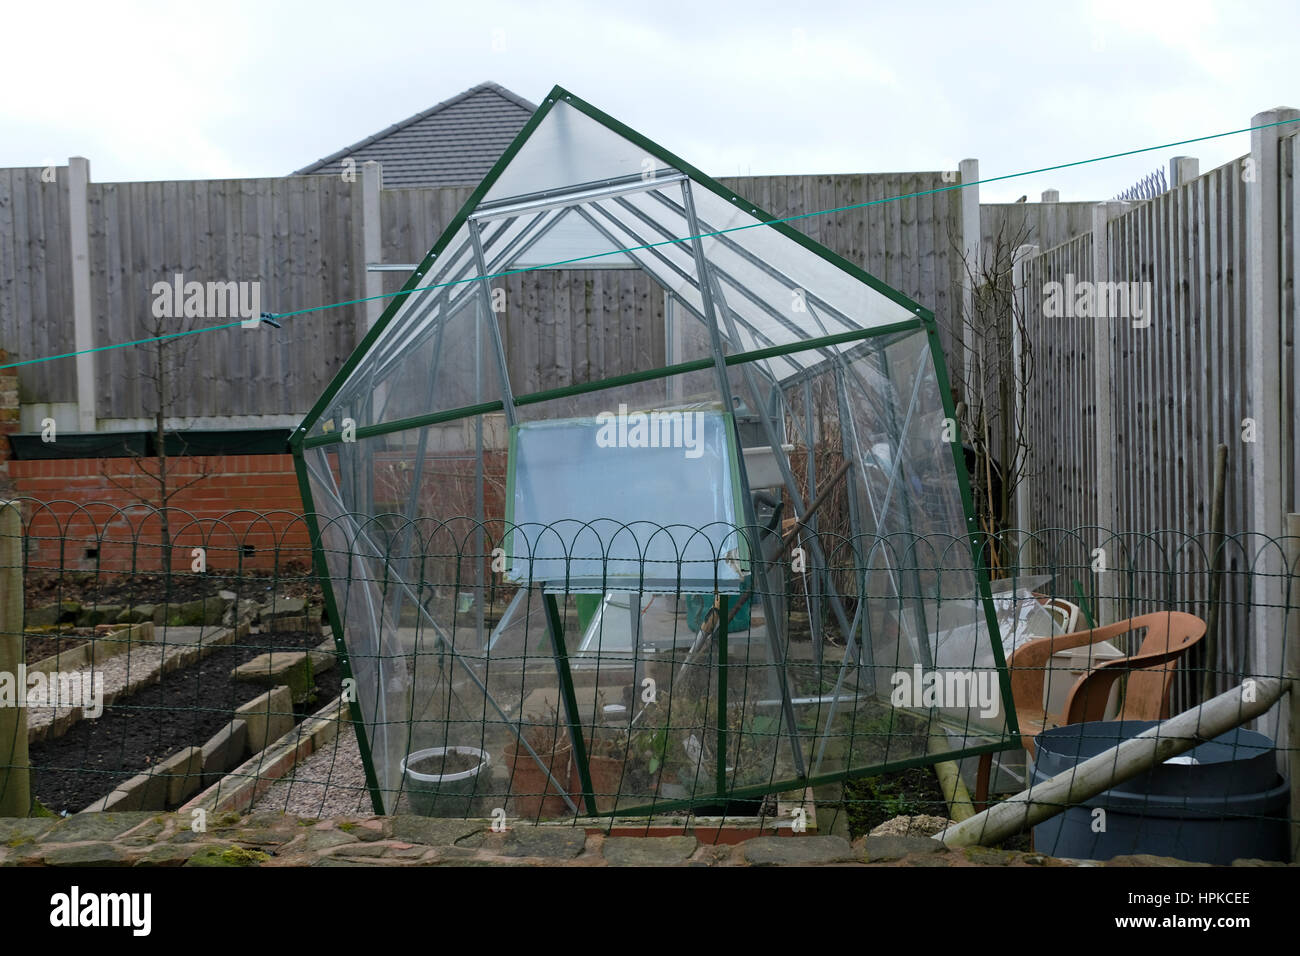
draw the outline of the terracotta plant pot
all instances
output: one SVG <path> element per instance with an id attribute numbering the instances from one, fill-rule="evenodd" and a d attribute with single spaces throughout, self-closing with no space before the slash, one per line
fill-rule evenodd
<path id="1" fill-rule="evenodd" d="M 504 758 L 511 775 L 511 791 L 515 814 L 523 820 L 552 818 L 567 815 L 571 812 L 559 790 L 551 781 L 533 756 L 526 750 L 520 750 L 510 747 L 505 751 Z M 566 745 L 548 754 L 537 754 L 546 764 L 554 780 L 562 784 L 569 780 L 570 746 Z"/>
<path id="2" fill-rule="evenodd" d="M 619 787 L 626 787 L 628 782 L 625 770 L 625 762 L 622 757 L 588 756 L 588 763 L 592 786 L 598 812 L 606 812 L 615 808 L 619 801 Z M 572 765 L 570 780 L 570 792 L 582 811 L 586 812 L 585 802 L 581 799 L 582 785 L 576 761 Z"/>

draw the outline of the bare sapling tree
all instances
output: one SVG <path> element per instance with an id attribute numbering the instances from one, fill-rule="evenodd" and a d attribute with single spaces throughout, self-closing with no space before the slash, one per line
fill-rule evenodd
<path id="1" fill-rule="evenodd" d="M 172 427 L 180 399 L 190 387 L 190 366 L 194 360 L 198 335 L 191 334 L 191 323 L 184 318 L 162 317 L 152 314 L 143 322 L 145 343 L 138 346 L 141 354 L 137 369 L 143 405 L 152 419 L 154 455 L 150 456 L 128 446 L 127 451 L 134 465 L 131 481 L 125 481 L 104 469 L 102 474 L 112 484 L 139 502 L 152 508 L 159 519 L 160 569 L 165 573 L 171 569 L 173 543 L 169 509 L 177 496 L 211 476 L 211 465 L 206 457 L 195 457 L 195 468 L 180 476 L 173 471 L 172 457 L 190 457 L 184 437 Z M 179 454 L 169 453 L 168 440 L 171 435 L 179 442 Z"/>
<path id="2" fill-rule="evenodd" d="M 1016 410 L 1024 407 L 1033 370 L 1032 344 L 1026 330 L 1023 307 L 1014 294 L 1013 269 L 1016 251 L 1028 242 L 1031 232 L 1027 217 L 1004 216 L 991 237 L 982 243 L 975 261 L 966 260 L 959 237 L 950 237 L 972 292 L 969 301 L 964 298 L 947 324 L 954 351 L 951 373 L 960 437 L 970 469 L 976 520 L 991 542 L 1000 540 L 999 531 L 1025 518 L 1015 514 L 1016 489 L 1028 476 L 1031 449 L 1023 419 Z M 1006 563 L 1000 548 L 990 548 L 988 555 L 991 571 L 997 576 Z"/>

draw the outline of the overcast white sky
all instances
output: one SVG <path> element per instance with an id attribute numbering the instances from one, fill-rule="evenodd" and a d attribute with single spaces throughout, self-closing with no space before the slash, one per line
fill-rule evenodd
<path id="1" fill-rule="evenodd" d="M 1021 3 L 719 2 L 609 4 L 608 0 L 511 3 L 287 2 L 233 0 L 219 4 L 111 3 L 17 4 L 5 8 L 0 166 L 40 166 L 86 155 L 95 181 L 281 176 L 484 80 L 495 81 L 537 103 L 557 82 L 711 174 L 849 173 L 954 168 L 960 158 L 978 157 L 985 178 L 1247 127 L 1254 113 L 1280 105 L 1300 106 L 1300 6 L 1291 2 L 1076 0 Z M 1201 157 L 1202 172 L 1249 150 L 1248 134 L 984 186 L 984 201 L 1008 201 L 1055 186 L 1064 200 L 1108 198 L 1178 153 Z"/>

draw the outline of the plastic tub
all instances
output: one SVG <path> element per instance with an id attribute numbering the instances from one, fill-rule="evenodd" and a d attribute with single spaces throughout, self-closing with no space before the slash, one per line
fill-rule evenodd
<path id="1" fill-rule="evenodd" d="M 1104 860 L 1124 854 L 1149 854 L 1224 866 L 1239 858 L 1286 861 L 1289 849 L 1286 816 L 1289 787 L 1277 772 L 1274 742 L 1263 734 L 1240 728 L 1200 745 L 1034 827 L 1035 849 L 1059 857 Z M 1156 725 L 1149 721 L 1099 721 L 1056 727 L 1037 736 L 1032 781 L 1035 785 Z"/>
<path id="2" fill-rule="evenodd" d="M 477 748 L 455 746 L 419 750 L 407 755 L 401 763 L 405 791 L 412 811 L 418 815 L 448 817 L 468 815 L 477 789 L 479 775 L 486 770 L 490 759 L 487 753 Z M 476 766 L 468 770 L 450 774 L 428 774 L 410 768 L 430 759 L 443 757 L 446 753 L 456 753 L 475 758 L 479 761 Z"/>

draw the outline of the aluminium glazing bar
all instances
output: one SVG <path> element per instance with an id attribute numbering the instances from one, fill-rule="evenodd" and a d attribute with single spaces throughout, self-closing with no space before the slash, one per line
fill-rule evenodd
<path id="1" fill-rule="evenodd" d="M 493 311 L 487 277 L 488 273 L 482 245 L 480 240 L 478 223 L 471 221 L 468 225 L 474 250 L 475 259 L 480 272 L 480 277 L 477 284 L 480 292 L 480 304 L 483 310 L 482 322 L 486 324 L 490 332 L 500 380 L 501 399 L 503 403 L 507 425 L 512 428 L 516 423 L 514 400 L 509 377 L 507 361 L 495 312 Z M 483 400 L 479 395 L 478 401 Z"/>
<path id="2" fill-rule="evenodd" d="M 765 581 L 760 597 L 764 606 L 767 634 L 776 669 L 796 774 L 802 777 L 807 773 L 799 737 L 797 719 L 790 700 L 785 648 L 781 647 L 776 631 L 777 617 L 769 588 Z M 701 239 L 697 237 L 690 241 L 698 272 L 700 292 L 708 315 L 714 350 L 715 365 L 719 373 L 722 398 L 729 408 L 732 404 L 732 394 L 721 344 L 721 330 L 712 292 L 713 286 Z M 741 368 L 750 389 L 755 408 L 762 418 L 767 436 L 779 465 L 785 460 L 778 443 L 773 443 L 773 435 L 748 363 Z M 761 536 L 755 544 L 752 555 L 751 588 L 757 587 L 765 563 Z M 760 536 L 761 530 L 751 494 L 742 494 L 746 523 Z M 688 228 L 695 232 L 694 208 L 690 181 L 682 182 L 683 201 L 688 214 Z M 742 453 L 738 464 L 746 479 L 745 491 L 748 491 L 748 477 Z M 785 463 L 782 477 L 788 477 L 790 471 Z"/>
<path id="3" fill-rule="evenodd" d="M 714 262 L 710 262 L 710 268 L 715 276 L 723 279 L 751 303 L 789 331 L 798 339 L 807 339 L 807 332 L 787 317 L 751 288 Z M 618 199 L 617 203 L 668 240 L 678 241 L 664 225 L 624 199 Z M 800 288 L 783 274 L 753 256 L 753 264 L 759 265 L 774 281 L 792 288 Z M 733 310 L 733 315 L 757 338 L 762 338 L 771 344 L 775 344 L 770 338 Z M 832 358 L 834 353 L 824 350 L 818 350 L 825 358 Z M 795 375 L 803 368 L 787 360 L 787 364 L 793 365 L 796 369 Z M 826 332 L 824 324 L 817 318 L 818 325 Z M 862 327 L 853 322 L 849 327 L 857 329 Z M 631 234 L 636 235 L 625 225 L 625 229 Z M 780 381 L 789 381 L 790 375 Z M 669 202 L 670 208 L 678 208 Z"/>
<path id="4" fill-rule="evenodd" d="M 580 204 L 611 197 L 650 190 L 686 180 L 685 174 L 677 173 L 669 176 L 647 179 L 638 174 L 623 182 L 591 188 L 562 191 L 550 196 L 544 195 L 498 205 L 501 201 L 481 204 L 467 219 L 472 222 L 487 221 L 503 217 L 543 211 Z"/>
<path id="5" fill-rule="evenodd" d="M 499 219 L 503 216 L 516 216 L 523 212 L 536 212 L 584 203 L 597 199 L 654 189 L 681 181 L 687 177 L 675 169 L 655 171 L 666 172 L 666 176 L 647 177 L 645 173 L 634 173 L 579 185 L 522 194 L 479 204 L 469 215 L 470 220 L 484 220 Z"/>

